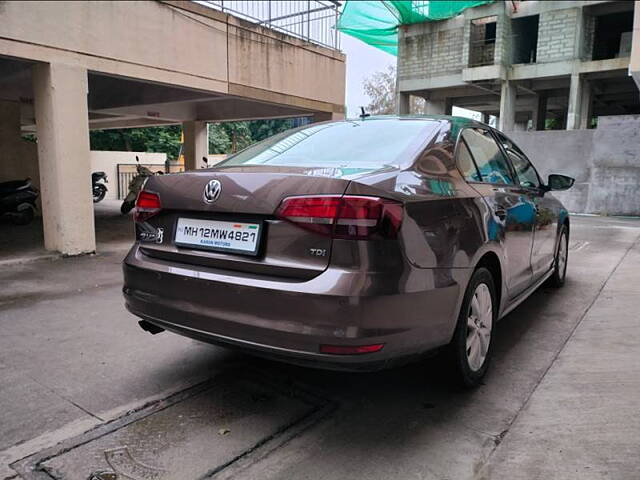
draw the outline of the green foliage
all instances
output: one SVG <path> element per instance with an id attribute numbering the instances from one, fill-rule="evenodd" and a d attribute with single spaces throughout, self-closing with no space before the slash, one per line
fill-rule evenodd
<path id="1" fill-rule="evenodd" d="M 165 152 L 170 160 L 176 160 L 180 152 L 181 128 L 178 124 L 170 126 L 105 130 L 95 130 L 90 132 L 90 145 L 92 150 L 121 151 Z M 292 119 L 277 119 L 273 120 L 260 120 L 244 122 L 232 122 L 213 124 L 208 124 L 209 140 L 209 153 L 216 154 L 234 153 L 256 142 L 293 127 L 294 123 Z"/>
<path id="2" fill-rule="evenodd" d="M 90 132 L 90 145 L 92 150 L 123 151 L 132 151 L 155 152 L 166 153 L 169 159 L 173 160 L 177 159 L 180 149 L 181 127 L 176 125 L 169 126 L 105 130 L 95 130 Z"/>
<path id="3" fill-rule="evenodd" d="M 208 149 L 210 154 L 222 154 L 230 151 L 231 143 L 231 139 L 221 124 L 208 124 L 208 141 L 209 147 Z"/>
<path id="4" fill-rule="evenodd" d="M 291 119 L 275 119 L 271 120 L 261 120 L 241 122 L 230 122 L 214 124 L 209 124 L 209 152 L 213 154 L 226 153 L 234 153 L 252 144 L 293 127 L 295 122 Z"/>
<path id="5" fill-rule="evenodd" d="M 560 120 L 556 118 L 546 118 L 545 121 L 545 130 L 557 130 L 561 129 L 562 125 Z"/>

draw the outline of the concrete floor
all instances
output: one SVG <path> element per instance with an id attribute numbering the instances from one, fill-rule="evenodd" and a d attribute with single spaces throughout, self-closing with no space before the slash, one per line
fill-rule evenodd
<path id="1" fill-rule="evenodd" d="M 562 290 L 541 289 L 501 322 L 498 329 L 496 356 L 485 385 L 470 393 L 451 388 L 434 360 L 380 373 L 352 374 L 309 370 L 249 357 L 165 333 L 154 337 L 140 330 L 122 305 L 120 263 L 125 251 L 117 247 L 94 256 L 15 263 L 0 270 L 0 426 L 0 479 L 15 477 L 17 468 L 26 478 L 87 478 L 90 473 L 108 466 L 131 478 L 195 478 L 203 476 L 240 479 L 571 479 L 634 479 L 640 467 L 640 420 L 637 415 L 640 390 L 640 337 L 637 326 L 640 303 L 640 220 L 573 216 L 568 281 Z M 51 476 L 33 476 L 33 466 L 46 470 Z M 143 473 L 141 465 L 158 469 Z M 181 454 L 195 459 L 186 463 Z"/>
<path id="2" fill-rule="evenodd" d="M 48 259 L 59 257 L 58 253 L 46 251 L 44 245 L 42 218 L 37 216 L 32 223 L 24 226 L 13 225 L 7 218 L 0 217 L 0 268 L 14 264 L 39 259 Z M 122 215 L 119 210 L 122 200 L 104 200 L 94 205 L 97 251 L 101 252 L 119 250 L 124 249 L 131 241 L 133 229 L 131 215 Z"/>

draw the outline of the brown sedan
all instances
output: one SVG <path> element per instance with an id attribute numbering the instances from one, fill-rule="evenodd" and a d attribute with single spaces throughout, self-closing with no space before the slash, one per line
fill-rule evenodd
<path id="1" fill-rule="evenodd" d="M 214 168 L 178 174 L 150 177 L 139 195 L 135 212 L 136 242 L 124 262 L 124 292 L 127 308 L 141 319 L 141 327 L 154 334 L 166 329 L 186 336 L 310 366 L 348 370 L 377 369 L 445 346 L 459 379 L 469 387 L 477 384 L 486 372 L 492 352 L 492 334 L 495 323 L 546 281 L 561 287 L 566 274 L 569 219 L 566 209 L 548 191 L 569 189 L 574 179 L 552 174 L 545 185 L 524 153 L 505 135 L 481 123 L 457 117 L 370 117 L 363 120 L 322 123 L 287 131 L 237 153 Z"/>

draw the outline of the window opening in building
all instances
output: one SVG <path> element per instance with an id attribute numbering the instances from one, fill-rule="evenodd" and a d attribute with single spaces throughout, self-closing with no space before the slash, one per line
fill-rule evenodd
<path id="1" fill-rule="evenodd" d="M 469 66 L 478 66 L 494 64 L 495 55 L 496 33 L 496 26 L 497 16 L 491 16 L 478 19 L 471 20 L 470 43 L 470 57 Z"/>
<path id="2" fill-rule="evenodd" d="M 513 38 L 512 45 L 512 64 L 519 64 L 536 63 L 536 61 L 539 21 L 539 15 L 535 15 L 518 18 L 512 20 L 512 34 Z"/>

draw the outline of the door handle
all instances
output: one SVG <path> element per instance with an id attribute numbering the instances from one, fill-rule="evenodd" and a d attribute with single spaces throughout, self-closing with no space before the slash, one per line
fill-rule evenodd
<path id="1" fill-rule="evenodd" d="M 507 216 L 507 213 L 505 209 L 501 208 L 498 208 L 494 210 L 495 215 L 500 219 L 503 220 L 505 220 Z"/>

